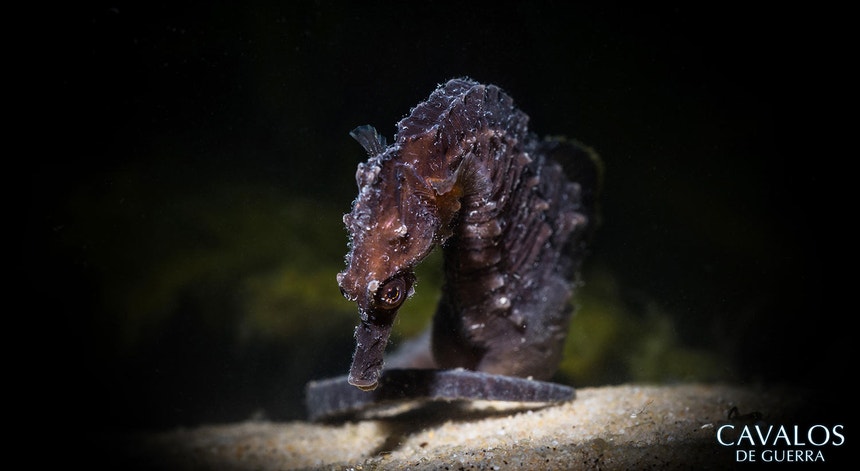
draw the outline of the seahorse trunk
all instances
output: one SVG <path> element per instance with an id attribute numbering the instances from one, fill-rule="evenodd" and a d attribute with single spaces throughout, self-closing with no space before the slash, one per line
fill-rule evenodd
<path id="1" fill-rule="evenodd" d="M 444 246 L 446 284 L 434 319 L 433 354 L 439 366 L 445 368 L 461 367 L 485 372 L 546 379 L 554 374 L 560 361 L 572 311 L 570 302 L 581 258 L 577 249 L 586 235 L 592 209 L 585 208 L 580 185 L 570 182 L 559 164 L 546 158 L 543 151 L 550 145 L 557 150 L 563 146 L 571 157 L 591 159 L 587 151 L 569 142 L 536 143 L 532 136 L 507 136 L 497 132 L 488 132 L 477 139 L 470 176 L 477 181 L 464 185 L 474 191 L 465 195 L 454 235 Z"/>

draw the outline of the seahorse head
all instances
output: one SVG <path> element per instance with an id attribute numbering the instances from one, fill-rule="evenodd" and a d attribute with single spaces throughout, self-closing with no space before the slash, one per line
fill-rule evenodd
<path id="1" fill-rule="evenodd" d="M 353 136 L 362 143 L 371 155 L 367 162 L 359 164 L 356 176 L 359 192 L 350 212 L 343 217 L 350 239 L 350 251 L 346 258 L 347 268 L 338 274 L 337 281 L 344 296 L 358 305 L 360 320 L 355 332 L 356 347 L 348 382 L 362 389 L 370 390 L 376 387 L 383 364 L 383 355 L 396 314 L 403 303 L 413 292 L 415 265 L 428 255 L 438 240 L 437 234 L 441 224 L 433 192 L 424 178 L 418 175 L 413 166 L 402 158 L 401 148 L 397 143 L 387 148 L 372 128 L 362 127 L 353 132 Z"/>

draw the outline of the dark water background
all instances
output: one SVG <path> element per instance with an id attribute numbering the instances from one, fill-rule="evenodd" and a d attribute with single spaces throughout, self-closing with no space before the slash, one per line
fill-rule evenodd
<path id="1" fill-rule="evenodd" d="M 724 362 L 716 374 L 675 378 L 727 380 L 745 384 L 790 384 L 843 390 L 846 373 L 836 368 L 848 360 L 846 316 L 832 304 L 833 281 L 823 265 L 834 244 L 824 211 L 834 206 L 832 174 L 819 130 L 825 116 L 816 105 L 833 97 L 820 72 L 828 69 L 831 40 L 809 32 L 820 20 L 797 12 L 769 10 L 570 6 L 566 3 L 426 2 L 407 3 L 256 2 L 249 5 L 160 6 L 106 2 L 48 14 L 42 24 L 48 44 L 38 60 L 46 70 L 43 153 L 30 162 L 28 280 L 36 294 L 31 343 L 52 358 L 38 370 L 65 404 L 56 413 L 97 426 L 158 429 L 264 416 L 278 421 L 303 417 L 301 386 L 309 379 L 344 373 L 352 351 L 353 308 L 341 299 L 334 278 L 347 247 L 339 218 L 355 196 L 354 169 L 365 153 L 347 134 L 356 125 L 372 124 L 391 139 L 395 123 L 444 80 L 461 75 L 502 86 L 529 116 L 536 134 L 572 136 L 596 148 L 606 164 L 603 220 L 589 268 L 611 274 L 621 306 L 642 319 L 652 307 L 670 316 L 672 334 L 682 346 L 714 354 Z M 258 286 L 289 286 L 301 286 L 298 304 L 247 300 Z M 642 377 L 608 365 L 604 374 L 573 382 L 578 386 L 619 383 Z M 262 306 L 284 317 L 248 321 L 249 306 Z M 266 284 L 264 273 L 282 273 L 286 282 Z"/>

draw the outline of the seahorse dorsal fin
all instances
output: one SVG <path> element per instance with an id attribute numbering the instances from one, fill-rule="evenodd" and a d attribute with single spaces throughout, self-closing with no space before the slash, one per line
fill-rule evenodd
<path id="1" fill-rule="evenodd" d="M 386 145 L 386 141 L 385 137 L 379 134 L 375 128 L 369 125 L 364 125 L 354 128 L 349 134 L 365 149 L 370 157 L 382 154 L 384 152 Z"/>

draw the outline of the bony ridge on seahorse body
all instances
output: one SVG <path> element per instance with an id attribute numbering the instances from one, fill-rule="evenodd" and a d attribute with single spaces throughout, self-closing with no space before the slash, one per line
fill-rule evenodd
<path id="1" fill-rule="evenodd" d="M 462 368 L 488 373 L 548 379 L 558 368 L 572 310 L 569 303 L 596 219 L 596 201 L 600 177 L 599 161 L 592 151 L 572 141 L 539 139 L 527 130 L 528 118 L 500 88 L 461 78 L 442 84 L 398 124 L 394 142 L 389 145 L 371 126 L 361 126 L 351 133 L 370 155 L 367 162 L 359 164 L 356 176 L 359 193 L 344 221 L 350 236 L 350 251 L 346 258 L 346 269 L 336 276 L 343 296 L 358 304 L 360 322 L 355 331 L 356 347 L 348 378 L 350 384 L 366 390 L 374 389 L 379 381 L 385 350 L 397 311 L 413 291 L 414 269 L 437 245 L 443 249 L 445 285 L 432 325 L 432 368 Z"/>

